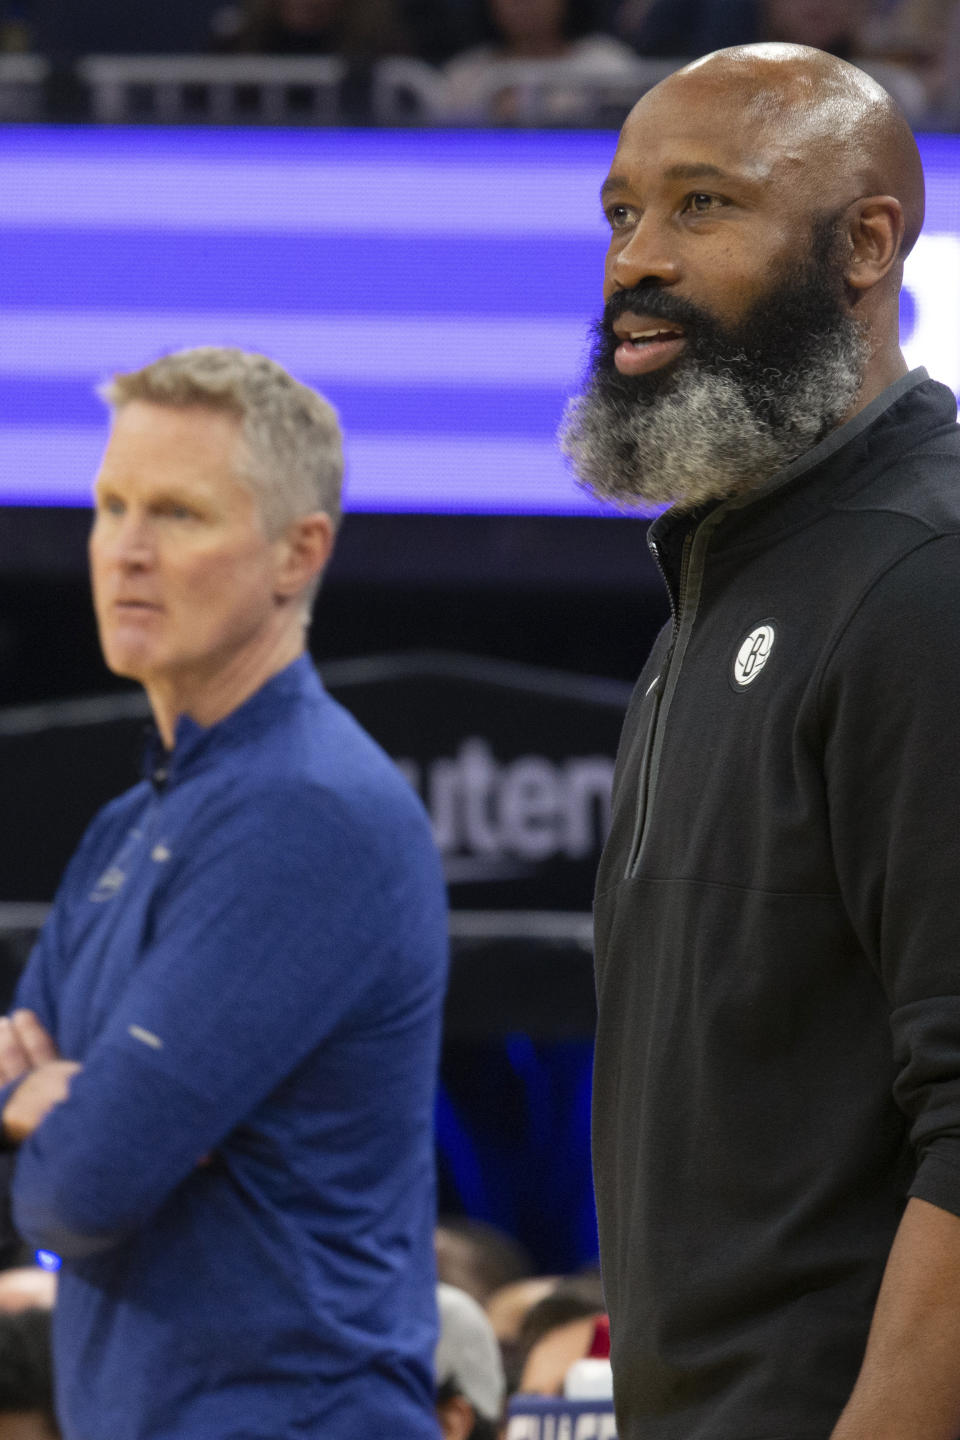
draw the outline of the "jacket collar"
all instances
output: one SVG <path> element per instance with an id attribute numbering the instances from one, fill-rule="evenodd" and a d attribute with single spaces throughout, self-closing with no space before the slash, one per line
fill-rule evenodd
<path id="1" fill-rule="evenodd" d="M 166 750 L 155 727 L 150 727 L 143 762 L 144 777 L 152 782 L 155 789 L 162 790 L 193 773 L 224 753 L 259 737 L 280 718 L 288 714 L 292 704 L 301 697 L 322 692 L 322 685 L 309 654 L 304 654 L 271 678 L 241 705 L 214 725 L 204 728 L 184 713 L 177 719 L 173 750 Z"/>
<path id="2" fill-rule="evenodd" d="M 956 423 L 957 403 L 950 389 L 930 379 L 925 369 L 918 368 L 899 378 L 857 414 L 756 489 L 733 499 L 714 503 L 692 512 L 667 511 L 652 523 L 649 533 L 669 571 L 686 535 L 710 516 L 715 532 L 711 549 L 769 542 L 777 534 L 805 521 L 852 488 L 858 487 L 940 427 Z"/>

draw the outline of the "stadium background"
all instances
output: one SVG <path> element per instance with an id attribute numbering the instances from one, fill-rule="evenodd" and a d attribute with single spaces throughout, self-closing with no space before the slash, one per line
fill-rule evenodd
<path id="1" fill-rule="evenodd" d="M 598 306 L 604 235 L 596 193 L 614 144 L 610 131 L 514 133 L 0 125 L 0 687 L 0 910 L 9 976 L 80 832 L 95 807 L 131 780 L 145 711 L 140 697 L 107 674 L 97 652 L 84 568 L 87 498 L 106 424 L 93 387 L 111 372 L 182 344 L 231 343 L 264 350 L 325 392 L 340 410 L 348 438 L 348 519 L 318 607 L 311 648 L 329 684 L 405 767 L 431 810 L 451 882 L 455 959 L 437 1124 L 442 1209 L 492 1221 L 520 1237 L 542 1268 L 567 1272 L 595 1256 L 588 1159 L 590 1039 L 593 1018 L 588 909 L 619 716 L 666 606 L 645 550 L 643 518 L 605 514 L 578 491 L 556 457 L 552 434 L 584 359 L 588 325 Z M 921 140 L 930 190 L 926 230 L 909 265 L 901 323 L 908 357 L 960 391 L 960 137 L 930 134 Z"/>

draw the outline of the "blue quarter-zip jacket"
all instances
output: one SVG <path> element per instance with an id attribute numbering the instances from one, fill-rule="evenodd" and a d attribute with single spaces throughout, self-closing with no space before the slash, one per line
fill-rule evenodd
<path id="1" fill-rule="evenodd" d="M 385 755 L 324 689 L 304 656 L 219 724 L 205 730 L 183 717 L 164 768 L 101 811 L 70 864 L 17 996 L 50 1028 L 64 1056 L 83 1063 L 67 1101 L 53 1111 L 20 1150 L 13 1185 L 14 1217 L 24 1236 L 65 1259 L 54 1326 L 58 1407 L 66 1440 L 356 1440 L 369 1435 L 433 1440 L 432 1355 L 434 1340 L 432 1109 L 446 964 L 445 900 L 438 860 L 421 805 Z"/>

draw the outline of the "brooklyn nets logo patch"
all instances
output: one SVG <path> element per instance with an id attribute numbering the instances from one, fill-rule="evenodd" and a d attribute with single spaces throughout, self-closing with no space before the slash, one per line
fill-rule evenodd
<path id="1" fill-rule="evenodd" d="M 766 665 L 772 652 L 776 637 L 776 630 L 772 621 L 766 621 L 751 630 L 739 645 L 734 659 L 732 672 L 734 681 L 739 688 L 745 688 L 754 682 Z"/>

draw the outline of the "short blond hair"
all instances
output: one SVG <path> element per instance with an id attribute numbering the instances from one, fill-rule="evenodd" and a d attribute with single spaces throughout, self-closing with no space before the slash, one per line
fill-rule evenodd
<path id="1" fill-rule="evenodd" d="M 320 510 L 326 513 L 336 527 L 340 520 L 343 465 L 342 435 L 336 409 L 317 391 L 293 378 L 281 365 L 263 355 L 235 348 L 207 346 L 181 350 L 167 355 L 135 371 L 117 374 L 97 392 L 116 411 L 134 400 L 172 407 L 200 406 L 236 416 L 240 423 L 246 455 L 241 460 L 240 477 L 250 486 L 258 502 L 267 532 L 277 535 L 295 518 Z"/>

